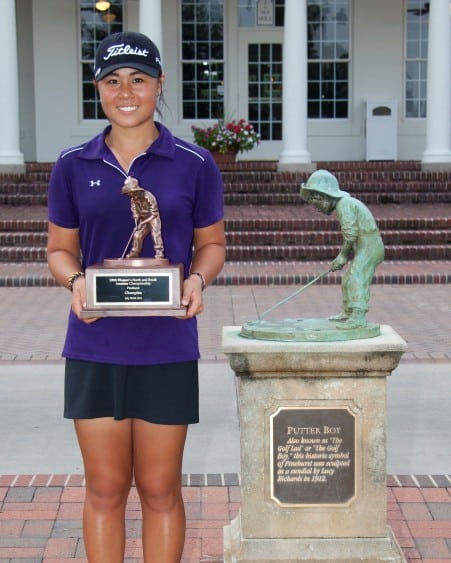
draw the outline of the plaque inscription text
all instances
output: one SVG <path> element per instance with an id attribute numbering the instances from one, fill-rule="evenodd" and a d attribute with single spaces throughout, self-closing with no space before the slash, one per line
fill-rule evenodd
<path id="1" fill-rule="evenodd" d="M 169 304 L 172 297 L 172 293 L 171 280 L 169 274 L 158 275 L 154 274 L 146 276 L 140 275 L 119 276 L 101 275 L 97 275 L 96 280 L 96 287 L 95 304 L 112 303 L 135 302 L 161 304 Z"/>
<path id="2" fill-rule="evenodd" d="M 355 496 L 355 416 L 346 408 L 290 408 L 281 407 L 271 418 L 271 497 L 281 504 L 293 505 L 314 504 L 337 504 L 346 503 Z"/>

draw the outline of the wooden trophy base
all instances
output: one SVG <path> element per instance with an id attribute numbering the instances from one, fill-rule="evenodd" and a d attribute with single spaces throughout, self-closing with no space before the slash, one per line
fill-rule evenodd
<path id="1" fill-rule="evenodd" d="M 87 303 L 81 314 L 81 318 L 98 317 L 141 316 L 185 316 L 187 308 L 181 305 L 182 287 L 184 276 L 183 264 L 170 264 L 166 258 L 121 258 L 119 259 L 106 259 L 102 264 L 98 264 L 88 267 L 85 273 L 86 281 Z"/>

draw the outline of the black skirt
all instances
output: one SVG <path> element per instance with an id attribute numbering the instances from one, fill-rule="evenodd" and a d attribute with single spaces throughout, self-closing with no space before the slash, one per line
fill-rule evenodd
<path id="1" fill-rule="evenodd" d="M 64 417 L 71 419 L 87 419 L 105 417 L 111 417 L 117 420 L 129 418 L 139 418 L 152 423 L 171 425 L 199 423 L 199 402 L 198 365 L 197 361 L 141 366 L 128 366 L 67 359 L 65 371 Z"/>

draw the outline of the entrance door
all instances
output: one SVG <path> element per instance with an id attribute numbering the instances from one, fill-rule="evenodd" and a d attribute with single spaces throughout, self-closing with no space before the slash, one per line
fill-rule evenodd
<path id="1" fill-rule="evenodd" d="M 244 158 L 247 154 L 255 158 L 277 158 L 282 148 L 282 32 L 277 30 L 260 30 L 241 30 L 239 42 L 239 86 L 238 91 L 240 115 L 246 116 L 261 136 L 261 144 L 250 153 L 244 153 Z"/>

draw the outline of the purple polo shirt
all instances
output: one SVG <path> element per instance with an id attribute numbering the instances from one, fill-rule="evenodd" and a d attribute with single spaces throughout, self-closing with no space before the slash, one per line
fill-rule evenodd
<path id="1" fill-rule="evenodd" d="M 185 277 L 189 271 L 192 255 L 193 229 L 210 226 L 223 218 L 223 185 L 220 173 L 209 152 L 195 145 L 174 137 L 166 127 L 157 123 L 160 135 L 147 151 L 134 159 L 127 174 L 121 167 L 104 141 L 108 128 L 86 144 L 64 151 L 55 164 L 49 183 L 49 220 L 60 227 L 79 230 L 83 269 L 106 259 L 121 257 L 134 227 L 129 198 L 120 193 L 127 175 L 135 177 L 141 186 L 155 195 L 159 206 L 165 255 L 171 263 L 184 263 Z M 188 361 L 199 357 L 196 319 L 183 320 L 170 317 L 125 317 L 103 318 L 89 325 L 79 320 L 70 312 L 63 356 L 76 359 L 130 365 L 141 365 Z M 154 257 L 152 236 L 147 236 L 140 257 Z"/>

